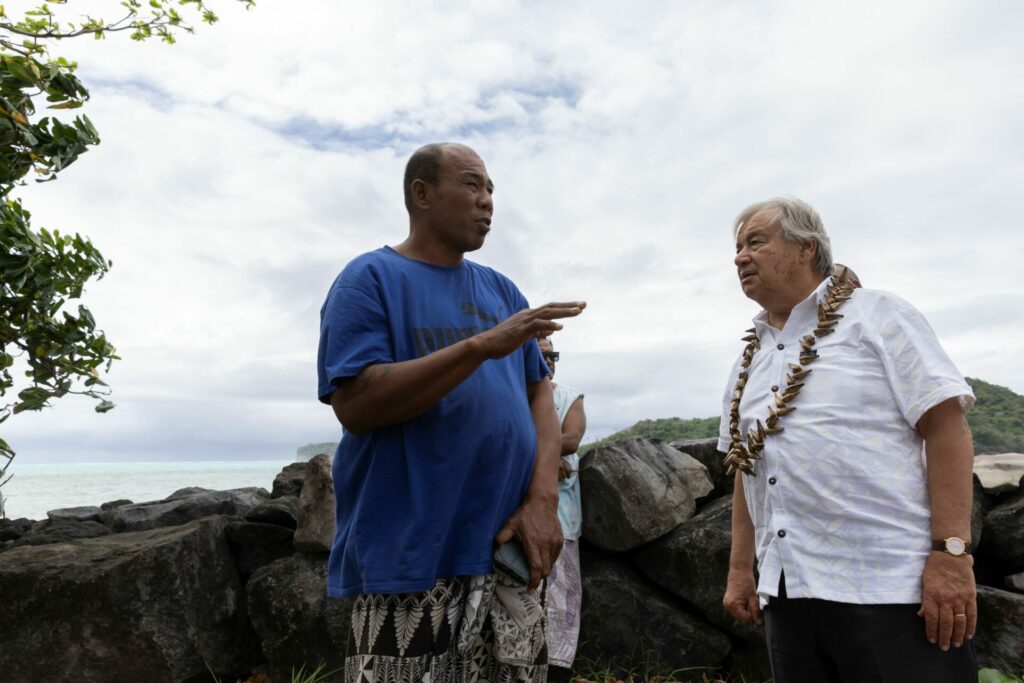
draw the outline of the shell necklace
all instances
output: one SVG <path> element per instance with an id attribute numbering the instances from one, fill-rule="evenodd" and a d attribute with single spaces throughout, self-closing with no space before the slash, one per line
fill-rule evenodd
<path id="1" fill-rule="evenodd" d="M 814 347 L 818 339 L 832 333 L 841 316 L 837 311 L 851 296 L 856 286 L 844 273 L 842 277 L 836 278 L 828 285 L 824 300 L 818 304 L 818 322 L 813 332 L 800 339 L 801 349 L 799 364 L 789 364 L 791 372 L 786 375 L 786 385 L 782 393 L 774 395 L 775 407 L 769 407 L 769 414 L 764 422 L 757 420 L 755 428 L 751 428 L 745 439 L 739 430 L 740 417 L 739 412 L 740 404 L 748 377 L 748 370 L 754 355 L 760 347 L 755 327 L 747 330 L 748 334 L 742 340 L 748 342 L 743 354 L 741 366 L 730 406 L 729 434 L 731 438 L 730 449 L 724 460 L 728 476 L 737 471 L 756 477 L 752 461 L 761 459 L 766 437 L 784 431 L 779 424 L 782 417 L 795 410 L 795 406 L 790 405 L 800 393 L 811 370 L 808 366 L 819 357 Z"/>

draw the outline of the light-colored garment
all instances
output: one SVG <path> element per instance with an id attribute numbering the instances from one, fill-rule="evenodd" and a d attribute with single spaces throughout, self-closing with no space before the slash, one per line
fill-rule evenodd
<path id="1" fill-rule="evenodd" d="M 582 585 L 577 540 L 581 536 L 582 523 L 580 486 L 578 477 L 579 457 L 576 452 L 562 457 L 572 470 L 570 476 L 559 482 L 558 514 L 564 539 L 564 545 L 548 579 L 548 626 L 547 630 L 548 660 L 550 664 L 570 668 L 574 660 L 578 642 L 582 596 Z M 571 407 L 577 399 L 583 399 L 582 391 L 557 383 L 553 388 L 556 413 L 561 427 Z"/>
<path id="2" fill-rule="evenodd" d="M 487 575 L 470 577 L 468 592 L 458 639 L 458 650 L 465 653 L 474 652 L 483 636 L 486 621 L 489 617 L 493 629 L 494 657 L 502 664 L 524 667 L 533 665 L 546 642 L 545 627 L 545 607 L 539 596 L 528 592 L 526 587 L 505 579 L 499 572 Z"/>
<path id="3" fill-rule="evenodd" d="M 794 405 L 797 409 L 779 420 L 784 431 L 765 439 L 763 460 L 754 461 L 756 476 L 742 475 L 745 497 L 754 528 L 761 600 L 777 595 L 780 575 L 784 570 L 788 596 L 864 604 L 919 602 L 921 576 L 931 544 L 930 511 L 923 443 L 915 425 L 927 410 L 945 400 L 958 396 L 964 413 L 973 406 L 974 395 L 920 313 L 896 295 L 876 290 L 857 289 L 838 312 L 843 315 L 833 333 L 816 340 L 817 358 Z M 767 416 L 775 392 L 784 390 L 789 366 L 798 362 L 800 339 L 815 329 L 818 303 L 825 297 L 827 279 L 813 294 L 795 307 L 781 332 L 769 326 L 765 311 L 753 319 L 761 348 L 754 354 L 740 408 L 740 431 L 744 434 Z M 738 359 L 730 374 L 723 402 L 723 415 L 718 449 L 729 450 L 729 407 L 740 367 Z"/>
<path id="4" fill-rule="evenodd" d="M 563 548 L 556 561 L 548 578 L 546 595 L 548 659 L 549 665 L 571 668 L 575 657 L 579 637 L 582 596 L 581 575 L 578 541 L 565 540 Z"/>
<path id="5" fill-rule="evenodd" d="M 571 468 L 570 476 L 559 482 L 559 491 L 558 514 L 564 538 L 570 540 L 577 540 L 581 534 L 582 519 L 581 514 L 581 497 L 578 478 L 579 456 L 575 453 L 562 456 L 563 461 Z M 555 409 L 558 416 L 560 428 L 564 421 L 566 416 L 573 403 L 578 399 L 583 398 L 583 393 L 571 387 L 557 383 L 553 389 Z"/>

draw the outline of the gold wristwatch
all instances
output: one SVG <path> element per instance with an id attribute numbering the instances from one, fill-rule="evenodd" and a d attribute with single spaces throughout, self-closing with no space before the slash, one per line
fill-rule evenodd
<path id="1" fill-rule="evenodd" d="M 933 541 L 932 546 L 932 551 L 942 551 L 954 556 L 958 557 L 970 554 L 971 549 L 971 545 L 963 539 L 955 536 L 952 536 L 947 538 Z"/>

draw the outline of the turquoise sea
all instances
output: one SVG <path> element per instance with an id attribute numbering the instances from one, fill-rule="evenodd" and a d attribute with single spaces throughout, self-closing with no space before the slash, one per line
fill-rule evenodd
<path id="1" fill-rule="evenodd" d="M 119 499 L 128 499 L 139 502 L 161 499 L 181 488 L 195 486 L 218 490 L 255 486 L 271 489 L 274 478 L 291 460 L 175 462 L 32 464 L 15 459 L 8 472 L 14 476 L 2 489 L 7 518 L 45 519 L 48 510 L 66 507 L 93 505 Z"/>

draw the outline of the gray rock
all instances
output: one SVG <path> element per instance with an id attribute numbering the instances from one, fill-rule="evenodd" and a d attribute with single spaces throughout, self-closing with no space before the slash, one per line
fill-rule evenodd
<path id="1" fill-rule="evenodd" d="M 250 522 L 233 522 L 227 526 L 226 537 L 233 551 L 237 568 L 243 583 L 258 569 L 279 559 L 290 556 L 293 552 L 293 530 L 279 525 Z"/>
<path id="2" fill-rule="evenodd" d="M 215 517 L 172 528 L 114 535 L 70 543 L 15 547 L 0 554 L 0 595 L 4 595 L 4 618 L 0 620 L 0 666 L 5 683 L 37 683 L 44 681 L 173 683 L 210 678 L 207 668 L 231 681 L 255 655 L 252 634 L 245 617 L 243 592 L 224 533 L 226 519 Z"/>
<path id="3" fill-rule="evenodd" d="M 979 666 L 996 668 L 1003 672 L 1015 673 L 1024 671 L 1024 610 L 1024 595 L 1001 590 L 985 586 L 978 586 L 978 628 L 974 640 Z"/>
<path id="4" fill-rule="evenodd" d="M 32 527 L 36 522 L 26 518 L 10 519 L 4 518 L 0 520 L 0 542 L 12 541 L 18 539 Z"/>
<path id="5" fill-rule="evenodd" d="M 322 555 L 297 555 L 276 561 L 256 571 L 247 585 L 249 615 L 264 655 L 271 681 L 291 681 L 290 672 L 302 666 L 315 667 L 324 662 L 325 671 L 342 669 L 327 681 L 341 681 L 351 618 L 351 600 L 327 598 L 327 558 Z"/>
<path id="6" fill-rule="evenodd" d="M 971 542 L 974 549 L 980 548 L 984 527 L 984 520 L 985 516 L 991 507 L 991 498 L 985 491 L 976 473 L 973 476 L 973 490 L 971 524 Z"/>
<path id="7" fill-rule="evenodd" d="M 333 542 L 336 520 L 332 473 L 332 457 L 320 454 L 313 457 L 309 462 L 306 476 L 299 499 L 298 522 L 294 538 L 295 550 L 307 552 L 329 552 Z"/>
<path id="8" fill-rule="evenodd" d="M 997 495 L 1017 491 L 1021 486 L 1022 477 L 1024 477 L 1024 454 L 1018 453 L 1005 453 L 1003 454 L 990 454 L 976 455 L 974 461 L 974 473 L 978 476 L 985 491 L 991 495 Z"/>
<path id="9" fill-rule="evenodd" d="M 170 501 L 193 496 L 202 493 L 213 493 L 215 490 L 202 487 L 184 487 L 186 488 L 179 489 L 163 499 L 165 501 Z"/>
<path id="10" fill-rule="evenodd" d="M 96 506 L 80 506 L 51 510 L 47 512 L 47 517 L 52 521 L 69 521 L 80 522 L 89 521 L 100 522 L 101 508 Z"/>
<path id="11" fill-rule="evenodd" d="M 709 493 L 713 488 L 704 466 L 692 457 L 666 445 L 643 439 L 628 439 L 593 449 L 582 458 L 579 471 L 583 512 L 583 538 L 606 550 L 623 551 L 633 549 L 666 533 L 694 513 L 697 499 Z"/>
<path id="12" fill-rule="evenodd" d="M 695 606 L 714 624 L 742 638 L 763 642 L 763 628 L 752 625 L 741 625 L 726 611 L 722 604 L 728 573 L 731 541 L 732 498 L 721 498 L 709 504 L 696 516 L 684 522 L 671 532 L 638 552 L 633 560 L 641 572 L 669 591 Z"/>
<path id="13" fill-rule="evenodd" d="M 580 639 L 577 660 L 597 670 L 609 669 L 622 678 L 629 667 L 640 666 L 651 676 L 686 669 L 720 666 L 730 651 L 730 638 L 700 617 L 686 610 L 675 598 L 647 582 L 630 567 L 611 560 L 584 553 L 581 558 L 583 590 Z"/>
<path id="14" fill-rule="evenodd" d="M 133 501 L 129 499 L 118 499 L 113 501 L 109 501 L 101 504 L 100 508 L 105 511 L 121 507 L 125 505 L 129 505 L 133 504 Z"/>
<path id="15" fill-rule="evenodd" d="M 735 478 L 731 476 L 726 476 L 723 462 L 725 455 L 717 450 L 717 436 L 716 438 L 677 440 L 668 445 L 693 457 L 707 468 L 709 477 L 714 487 L 707 497 L 712 499 L 731 494 L 734 484 Z"/>
<path id="16" fill-rule="evenodd" d="M 308 467 L 308 462 L 297 462 L 285 466 L 279 474 L 275 477 L 272 488 L 271 497 L 276 498 L 284 496 L 295 496 L 296 498 L 300 495 L 302 487 Z"/>
<path id="17" fill-rule="evenodd" d="M 36 523 L 18 539 L 12 542 L 12 546 L 31 545 L 44 545 L 56 543 L 64 543 L 76 540 L 94 538 L 112 534 L 111 530 L 98 522 L 90 521 L 78 522 L 71 520 L 61 520 L 46 520 Z"/>
<path id="18" fill-rule="evenodd" d="M 1014 592 L 1024 593 L 1024 572 L 1004 577 L 1004 584 L 1007 589 Z"/>
<path id="19" fill-rule="evenodd" d="M 103 512 L 103 522 L 114 531 L 136 531 L 177 525 L 212 515 L 227 515 L 243 517 L 265 501 L 269 495 L 264 488 L 251 487 L 222 491 L 212 491 L 205 489 L 182 489 L 166 499 L 123 506 Z"/>
<path id="20" fill-rule="evenodd" d="M 294 530 L 297 526 L 298 510 L 298 500 L 296 496 L 289 495 L 266 500 L 244 516 L 247 521 L 273 524 Z"/>
<path id="21" fill-rule="evenodd" d="M 989 511 L 984 520 L 984 542 L 981 548 L 985 556 L 999 563 L 1003 575 L 1024 571 L 1024 491 L 995 506 Z"/>

